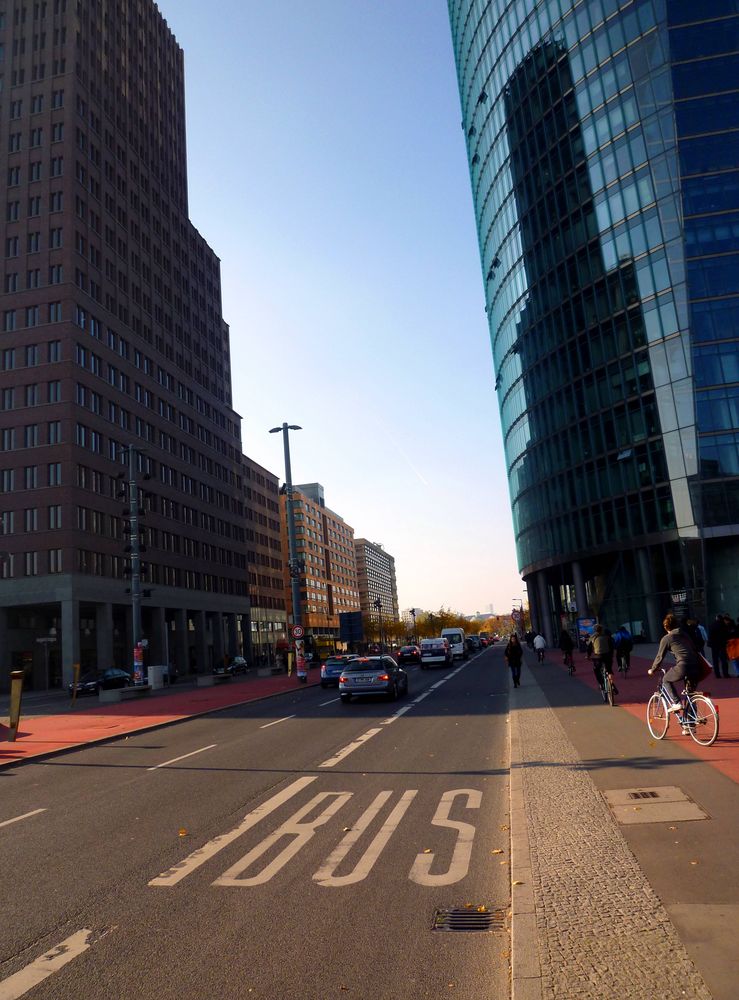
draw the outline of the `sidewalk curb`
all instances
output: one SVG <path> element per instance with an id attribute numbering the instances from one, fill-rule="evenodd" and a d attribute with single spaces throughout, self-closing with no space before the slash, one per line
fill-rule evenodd
<path id="1" fill-rule="evenodd" d="M 543 991 L 535 908 L 532 869 L 523 783 L 523 764 L 518 714 L 515 706 L 509 705 L 510 829 L 511 928 L 511 1000 L 543 1000 Z"/>
<path id="2" fill-rule="evenodd" d="M 298 691 L 319 686 L 320 680 L 309 682 L 299 688 L 285 690 L 256 696 L 216 708 L 212 708 L 163 722 L 159 722 L 149 725 L 144 725 L 137 729 L 126 732 L 104 736 L 99 738 L 68 745 L 57 749 L 45 751 L 29 756 L 7 760 L 0 760 L 0 771 L 6 768 L 37 762 L 71 752 L 105 743 L 115 742 L 142 733 L 165 728 L 186 722 L 195 719 L 252 703 L 278 697 Z M 12 747 L 14 744 L 4 741 L 0 746 Z"/>

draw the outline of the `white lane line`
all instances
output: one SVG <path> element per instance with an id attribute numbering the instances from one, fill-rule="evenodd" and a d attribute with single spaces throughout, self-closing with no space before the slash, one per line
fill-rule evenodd
<path id="1" fill-rule="evenodd" d="M 45 808 L 41 808 L 2 822 L 0 822 L 0 827 L 4 827 L 41 813 L 48 810 Z"/>
<path id="2" fill-rule="evenodd" d="M 69 937 L 20 971 L 0 982 L 0 1000 L 17 1000 L 54 973 L 88 949 L 91 945 L 92 930 L 82 929 Z"/>
<path id="3" fill-rule="evenodd" d="M 323 703 L 319 703 L 319 707 L 325 707 L 325 706 L 336 702 L 340 700 L 338 697 Z"/>
<path id="4" fill-rule="evenodd" d="M 230 831 L 213 839 L 165 872 L 150 881 L 148 886 L 173 886 L 243 834 L 310 784 L 317 780 L 317 776 L 301 777 L 246 815 L 240 824 Z"/>
<path id="5" fill-rule="evenodd" d="M 382 725 L 389 725 L 395 721 L 404 714 L 411 710 L 412 705 L 406 705 L 398 710 L 394 715 L 383 721 Z"/>
<path id="6" fill-rule="evenodd" d="M 325 761 L 318 766 L 321 768 L 326 768 L 334 766 L 365 743 L 374 736 L 382 731 L 379 727 L 369 730 L 364 734 L 341 750 L 333 757 Z"/>
<path id="7" fill-rule="evenodd" d="M 188 758 L 200 753 L 216 747 L 218 745 L 214 744 L 199 749 L 178 757 L 159 764 L 148 768 L 147 770 L 151 771 L 165 767 L 169 765 Z"/>
<path id="8" fill-rule="evenodd" d="M 260 729 L 264 729 L 296 717 L 294 714 L 289 716 L 279 719 L 259 727 Z"/>

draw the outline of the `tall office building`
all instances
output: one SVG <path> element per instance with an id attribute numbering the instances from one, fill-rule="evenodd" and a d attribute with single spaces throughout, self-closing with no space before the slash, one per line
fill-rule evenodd
<path id="1" fill-rule="evenodd" d="M 376 619 L 379 613 L 384 619 L 391 618 L 396 622 L 399 618 L 399 614 L 395 560 L 381 545 L 362 538 L 354 540 L 361 611 Z"/>
<path id="2" fill-rule="evenodd" d="M 132 666 L 132 600 L 127 594 L 130 545 L 119 474 L 128 479 L 126 449 L 134 449 L 147 567 L 142 623 L 151 663 L 168 657 L 182 671 L 206 668 L 225 653 L 241 652 L 248 622 L 240 418 L 232 410 L 228 328 L 222 319 L 219 260 L 188 219 L 183 54 L 155 4 L 149 0 L 58 0 L 17 2 L 0 3 L 0 175 L 5 182 L 0 319 L 3 340 L 0 350 L 0 510 L 3 534 L 0 564 L 0 684 L 11 666 L 25 669 L 29 685 L 43 688 L 70 680 L 73 667 Z"/>
<path id="3" fill-rule="evenodd" d="M 319 482 L 293 486 L 293 506 L 295 514 L 296 546 L 300 578 L 301 618 L 305 631 L 309 651 L 319 647 L 333 647 L 339 638 L 340 614 L 360 610 L 359 596 L 354 548 L 354 529 L 339 515 L 326 506 L 323 486 Z M 281 493 L 282 550 L 288 552 L 287 515 L 287 495 Z M 289 622 L 293 620 L 292 590 L 288 566 L 285 570 L 285 589 Z"/>
<path id="4" fill-rule="evenodd" d="M 534 618 L 552 639 L 563 619 L 595 613 L 612 627 L 628 620 L 654 640 L 660 637 L 662 613 L 673 606 L 700 615 L 739 608 L 739 10 L 733 0 L 546 0 L 494 0 L 483 7 L 471 0 L 449 0 L 449 5 L 504 440 L 519 566 L 526 581 Z"/>

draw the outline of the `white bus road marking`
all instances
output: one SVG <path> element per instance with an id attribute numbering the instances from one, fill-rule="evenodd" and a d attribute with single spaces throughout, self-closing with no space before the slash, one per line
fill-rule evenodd
<path id="1" fill-rule="evenodd" d="M 337 876 L 334 873 L 351 849 L 356 843 L 393 793 L 389 791 L 380 792 L 373 802 L 313 876 L 313 880 L 325 887 L 340 887 L 363 881 L 371 871 L 390 838 L 397 828 L 418 790 L 407 790 L 403 794 L 385 822 L 351 872 L 347 875 Z"/>
<path id="2" fill-rule="evenodd" d="M 316 775 L 300 778 L 246 815 L 240 824 L 228 833 L 219 836 L 193 852 L 185 859 L 149 882 L 148 886 L 172 886 L 176 884 L 266 817 L 317 779 Z"/>
<path id="3" fill-rule="evenodd" d="M 334 766 L 377 734 L 382 731 L 380 727 L 369 730 L 364 734 L 341 750 L 333 757 L 325 761 L 318 766 L 321 768 L 326 768 Z"/>
<path id="4" fill-rule="evenodd" d="M 470 824 L 449 819 L 449 815 L 454 799 L 459 796 L 467 796 L 467 809 L 480 809 L 482 793 L 475 789 L 458 789 L 444 793 L 432 821 L 432 825 L 456 829 L 459 834 L 453 853 L 452 860 L 447 872 L 433 875 L 429 873 L 435 858 L 434 853 L 417 855 L 409 876 L 410 880 L 422 885 L 434 887 L 453 884 L 465 877 L 468 872 L 475 832 L 475 827 Z"/>
<path id="5" fill-rule="evenodd" d="M 213 885 L 230 886 L 254 886 L 266 883 L 289 862 L 314 835 L 319 826 L 323 826 L 352 796 L 352 792 L 323 792 L 317 794 L 311 801 L 286 821 L 274 832 L 257 845 L 213 883 Z M 293 838 L 279 854 L 257 874 L 250 877 L 240 877 L 243 872 L 284 837 Z M 311 812 L 326 799 L 330 800 L 328 806 L 312 820 L 302 822 L 303 818 Z"/>
<path id="6" fill-rule="evenodd" d="M 216 747 L 218 745 L 215 744 L 209 745 L 189 753 L 148 768 L 147 770 L 151 771 L 169 766 L 170 765 Z"/>
<path id="7" fill-rule="evenodd" d="M 412 705 L 408 705 L 399 709 L 394 715 L 383 721 L 382 725 L 388 726 L 395 721 L 400 717 L 411 709 Z"/>
<path id="8" fill-rule="evenodd" d="M 8 826 L 15 823 L 47 811 L 47 808 L 40 808 L 8 820 L 0 822 L 0 827 Z"/>
<path id="9" fill-rule="evenodd" d="M 0 982 L 0 1000 L 17 1000 L 85 951 L 91 946 L 92 929 L 82 929 L 60 943 L 20 971 Z"/>
<path id="10" fill-rule="evenodd" d="M 264 729 L 296 717 L 294 714 L 289 716 L 281 718 L 282 719 L 275 720 L 267 724 L 263 725 L 258 728 Z"/>
<path id="11" fill-rule="evenodd" d="M 339 699 L 338 697 L 319 704 L 319 707 L 324 707 L 328 705 L 336 702 L 340 700 Z"/>

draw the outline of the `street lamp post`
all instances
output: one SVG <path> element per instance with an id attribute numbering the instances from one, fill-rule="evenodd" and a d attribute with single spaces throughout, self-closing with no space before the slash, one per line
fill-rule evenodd
<path id="1" fill-rule="evenodd" d="M 270 433 L 282 432 L 283 436 L 285 467 L 285 476 L 289 558 L 289 565 L 293 610 L 293 625 L 302 625 L 300 591 L 300 565 L 297 557 L 295 520 L 293 504 L 293 490 L 290 459 L 289 436 L 289 430 L 301 430 L 301 426 L 284 423 L 280 427 L 270 428 Z"/>
<path id="2" fill-rule="evenodd" d="M 378 613 L 379 630 L 380 652 L 383 652 L 383 633 L 382 610 L 382 602 L 380 596 L 373 602 L 373 606 L 377 609 Z"/>
<path id="3" fill-rule="evenodd" d="M 120 456 L 126 458 L 128 463 L 128 474 L 127 485 L 123 492 L 126 496 L 128 507 L 127 519 L 129 523 L 129 542 L 131 593 L 134 684 L 144 683 L 142 646 L 144 645 L 142 632 L 141 543 L 140 534 L 141 530 L 137 467 L 138 456 L 142 453 L 135 445 L 129 444 L 127 448 L 121 449 Z M 125 473 L 120 473 L 121 477 L 125 478 Z"/>
<path id="4" fill-rule="evenodd" d="M 415 608 L 411 608 L 409 613 L 412 617 L 413 621 L 413 636 L 414 644 L 418 646 L 418 638 L 416 628 L 416 613 L 417 613 Z"/>

